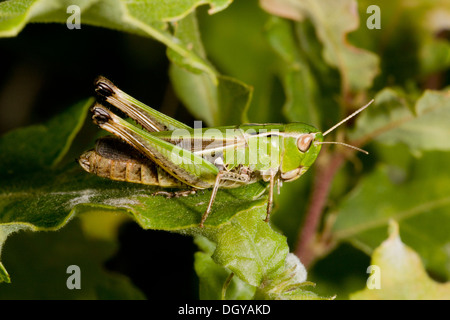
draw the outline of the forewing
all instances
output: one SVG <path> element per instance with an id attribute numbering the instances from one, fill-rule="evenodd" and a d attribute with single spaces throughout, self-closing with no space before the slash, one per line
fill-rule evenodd
<path id="1" fill-rule="evenodd" d="M 141 129 L 122 119 L 101 105 L 97 103 L 93 108 L 94 115 L 92 119 L 103 129 L 114 134 L 135 148 L 141 153 L 149 158 L 170 174 L 179 180 L 191 186 L 198 188 L 208 188 L 212 186 L 218 173 L 218 169 L 213 164 L 192 152 L 175 145 Z"/>
<path id="2" fill-rule="evenodd" d="M 119 89 L 109 80 L 103 77 L 98 77 L 95 83 L 96 87 L 95 91 L 103 100 L 122 111 L 148 131 L 151 132 L 155 132 L 179 129 L 190 129 L 190 127 L 185 124 L 174 119 L 162 113 L 157 111 L 141 102 Z"/>

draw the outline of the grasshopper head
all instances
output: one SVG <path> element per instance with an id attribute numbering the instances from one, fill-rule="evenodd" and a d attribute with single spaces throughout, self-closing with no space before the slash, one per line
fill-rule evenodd
<path id="1" fill-rule="evenodd" d="M 309 125 L 301 123 L 291 123 L 293 124 L 288 124 L 285 130 L 284 144 L 280 167 L 280 176 L 283 181 L 291 181 L 296 179 L 306 172 L 315 161 L 321 149 L 321 143 L 323 140 L 323 135 L 319 130 Z"/>
<path id="2" fill-rule="evenodd" d="M 279 169 L 281 178 L 284 181 L 290 181 L 294 180 L 306 172 L 315 161 L 320 151 L 322 144 L 336 144 L 345 146 L 362 152 L 368 154 L 368 152 L 355 146 L 340 142 L 333 141 L 329 142 L 323 142 L 324 136 L 325 136 L 369 106 L 374 100 L 372 99 L 371 101 L 348 116 L 323 133 L 320 132 L 315 128 L 307 124 L 297 123 L 288 124 L 285 129 L 284 134 L 284 146 Z"/>

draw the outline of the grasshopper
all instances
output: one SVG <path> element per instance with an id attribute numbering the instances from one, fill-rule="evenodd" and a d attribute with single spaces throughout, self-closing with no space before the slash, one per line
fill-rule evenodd
<path id="1" fill-rule="evenodd" d="M 272 208 L 275 184 L 280 187 L 282 183 L 295 180 L 307 171 L 315 161 L 321 149 L 322 144 L 328 143 L 339 144 L 367 153 L 359 148 L 339 142 L 326 142 L 322 139 L 334 129 L 367 107 L 373 100 L 328 130 L 322 133 L 312 126 L 302 123 L 276 124 L 248 124 L 210 128 L 193 128 L 151 108 L 122 91 L 106 78 L 100 76 L 95 82 L 95 91 L 99 99 L 91 109 L 94 123 L 114 135 L 101 138 L 96 143 L 95 149 L 87 151 L 80 156 L 79 163 L 85 171 L 109 179 L 164 187 L 182 189 L 174 193 L 160 191 L 153 194 L 172 196 L 186 196 L 200 189 L 212 189 L 211 198 L 198 226 L 203 227 L 212 207 L 219 188 L 234 188 L 262 180 L 269 183 L 269 194 L 265 221 L 268 222 Z M 104 106 L 112 105 L 134 120 L 141 128 L 121 118 Z"/>

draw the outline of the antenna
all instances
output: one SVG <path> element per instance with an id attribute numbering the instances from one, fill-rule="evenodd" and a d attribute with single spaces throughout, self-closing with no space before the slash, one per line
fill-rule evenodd
<path id="1" fill-rule="evenodd" d="M 375 101 L 374 100 L 374 98 L 365 105 L 354 112 L 350 115 L 333 126 L 325 132 L 324 131 L 323 136 L 327 135 L 342 124 L 344 123 L 365 109 L 371 104 Z M 333 142 L 323 141 L 321 142 L 315 142 L 315 144 L 335 144 L 345 146 L 364 153 L 369 154 L 368 152 L 355 146 L 340 142 Z"/>
<path id="2" fill-rule="evenodd" d="M 327 135 L 329 133 L 338 127 L 342 124 L 350 119 L 362 111 L 370 105 L 370 104 L 374 102 L 374 99 L 371 100 L 371 101 L 364 106 L 357 110 L 353 113 L 333 126 L 325 132 L 324 131 L 323 136 Z"/>
<path id="3" fill-rule="evenodd" d="M 345 146 L 356 150 L 362 152 L 366 154 L 370 154 L 367 151 L 362 149 L 355 146 L 340 142 L 332 142 L 325 141 L 321 142 L 315 142 L 315 144 L 336 144 Z"/>

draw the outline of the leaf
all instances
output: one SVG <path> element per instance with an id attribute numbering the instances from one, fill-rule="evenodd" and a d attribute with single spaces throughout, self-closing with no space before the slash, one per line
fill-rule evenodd
<path id="1" fill-rule="evenodd" d="M 446 247 L 450 239 L 450 235 L 445 227 L 450 224 L 450 177 L 442 172 L 449 172 L 450 154 L 442 152 L 425 152 L 421 158 L 411 160 L 407 171 L 399 175 L 395 168 L 384 165 L 380 165 L 371 173 L 362 179 L 357 186 L 339 205 L 337 219 L 333 227 L 333 235 L 337 241 L 348 241 L 369 254 L 382 240 L 385 228 L 391 219 L 397 220 L 402 229 L 403 237 L 423 258 L 427 268 L 440 275 L 445 277 L 450 274 L 448 268 L 449 258 Z"/>
<path id="2" fill-rule="evenodd" d="M 220 121 L 227 117 L 232 116 L 226 123 L 234 125 L 247 122 L 256 123 L 271 123 L 284 121 L 281 109 L 283 105 L 283 90 L 277 78 L 277 65 L 281 63 L 267 41 L 264 32 L 269 15 L 259 7 L 256 1 L 235 1 L 228 9 L 212 17 L 199 10 L 198 15 L 203 43 L 209 59 L 222 74 L 244 82 L 251 92 L 251 100 L 245 115 L 241 116 L 241 103 L 237 107 L 225 108 L 220 109 Z M 228 82 L 227 87 L 232 88 L 238 84 Z M 238 95 L 237 103 L 241 100 Z M 235 94 L 230 97 L 234 99 Z"/>
<path id="3" fill-rule="evenodd" d="M 63 226 L 69 218 L 84 211 L 101 210 L 115 211 L 130 214 L 143 228 L 172 231 L 184 234 L 201 234 L 218 243 L 213 260 L 227 267 L 252 285 L 257 285 L 262 279 L 275 273 L 288 249 L 284 237 L 275 232 L 264 222 L 266 197 L 261 197 L 266 188 L 256 184 L 234 190 L 218 192 L 213 211 L 202 229 L 197 226 L 208 203 L 211 191 L 180 199 L 167 199 L 161 196 L 153 197 L 149 195 L 159 189 L 105 180 L 87 174 L 76 168 L 72 168 L 58 174 L 46 173 L 43 180 L 39 174 L 29 177 L 30 185 L 26 185 L 26 181 L 18 182 L 23 188 L 14 192 L 9 185 L 4 187 L 4 193 L 9 195 L 3 198 L 0 214 L 3 223 L 12 224 L 20 222 L 31 226 L 35 230 L 46 230 L 57 229 Z M 240 251 L 237 244 L 245 245 L 248 250 Z"/>
<path id="4" fill-rule="evenodd" d="M 26 211 L 30 209 L 29 204 L 22 202 L 28 192 L 29 197 L 35 196 L 32 191 L 21 188 L 18 177 L 25 180 L 33 180 L 29 176 L 30 172 L 43 172 L 37 175 L 37 180 L 46 178 L 44 172 L 56 166 L 66 153 L 76 134 L 80 130 L 88 110 L 92 103 L 91 99 L 81 102 L 68 109 L 63 113 L 42 125 L 36 125 L 9 132 L 0 138 L 0 174 L 1 183 L 0 188 L 0 230 L 0 254 L 4 242 L 8 236 L 14 232 L 25 229 L 35 229 L 41 221 L 36 217 L 30 216 L 31 220 L 37 219 L 37 225 L 30 225 L 26 219 L 17 219 L 11 205 L 16 202 L 18 211 L 21 207 Z M 48 219 L 47 228 L 52 229 L 58 229 L 69 217 L 59 217 L 55 216 Z M 0 262 L 0 281 L 10 282 L 9 276 L 4 267 Z M 40 202 L 36 201 L 35 205 L 40 206 Z"/>
<path id="5" fill-rule="evenodd" d="M 155 197 L 149 196 L 151 189 L 135 189 L 128 194 L 121 190 L 105 190 L 95 192 L 91 186 L 87 186 L 90 195 L 86 198 L 79 198 L 80 206 L 87 208 L 106 208 L 124 211 L 128 212 L 143 228 L 148 229 L 166 230 L 184 234 L 195 235 L 200 234 L 218 244 L 213 256 L 215 262 L 226 267 L 235 273 L 243 280 L 252 285 L 259 285 L 264 277 L 269 277 L 276 273 L 280 267 L 288 250 L 285 238 L 271 229 L 264 221 L 266 205 L 266 197 L 262 196 L 265 188 L 257 183 L 249 186 L 219 192 L 214 203 L 213 211 L 205 223 L 205 227 L 201 229 L 198 225 L 201 217 L 208 203 L 211 194 L 211 190 L 189 197 L 169 200 L 160 196 Z M 78 203 L 78 199 L 73 199 L 72 203 Z"/>
<path id="6" fill-rule="evenodd" d="M 312 292 L 304 290 L 305 287 L 314 286 L 313 283 L 306 281 L 307 274 L 306 270 L 297 257 L 293 254 L 289 253 L 286 258 L 282 271 L 277 276 L 265 279 L 259 287 L 254 287 L 242 281 L 235 276 L 231 278 L 231 281 L 226 290 L 226 299 L 252 299 L 260 300 L 264 299 L 289 300 L 298 300 L 325 299 Z M 195 265 L 196 271 L 200 279 L 200 299 L 222 299 L 221 293 L 224 289 L 224 285 L 230 275 L 228 270 L 214 263 L 209 255 L 215 250 L 215 245 L 204 238 L 197 237 L 196 241 L 199 246 L 205 252 L 197 252 L 195 256 Z"/>
<path id="7" fill-rule="evenodd" d="M 172 64 L 169 71 L 174 89 L 180 99 L 183 103 L 197 119 L 203 119 L 207 125 L 211 126 L 232 125 L 248 122 L 246 114 L 252 95 L 252 88 L 241 82 L 233 78 L 219 75 L 217 77 L 218 82 L 216 86 L 206 74 L 197 74 L 189 72 L 184 69 Z"/>
<path id="8" fill-rule="evenodd" d="M 317 84 L 303 52 L 297 46 L 291 24 L 287 21 L 273 16 L 268 22 L 266 34 L 269 42 L 282 59 L 280 74 L 282 79 L 286 97 L 286 101 L 283 107 L 283 111 L 287 119 L 291 122 L 304 122 L 319 127 L 318 110 L 316 101 L 318 92 Z"/>
<path id="9" fill-rule="evenodd" d="M 212 14 L 220 11 L 226 8 L 233 0 L 176 0 L 166 1 L 163 3 L 157 0 L 139 0 L 131 2 L 128 6 L 129 10 L 142 17 L 141 20 L 148 21 L 156 21 L 154 20 L 169 21 L 178 20 L 184 17 L 196 7 L 203 4 L 209 4 L 210 6 L 209 13 Z"/>
<path id="10" fill-rule="evenodd" d="M 383 89 L 375 95 L 373 104 L 356 118 L 356 124 L 354 130 L 348 133 L 349 138 L 353 141 L 358 140 L 371 141 L 371 139 L 376 138 L 379 133 L 393 129 L 402 123 L 401 119 L 412 119 L 413 114 L 411 109 L 410 102 L 406 97 L 407 95 L 398 88 L 388 88 Z M 382 130 L 384 126 L 386 129 Z"/>
<path id="11" fill-rule="evenodd" d="M 325 299 L 312 292 L 304 290 L 305 287 L 314 286 L 313 283 L 306 281 L 307 271 L 294 254 L 289 253 L 286 258 L 282 272 L 276 275 L 278 276 L 265 279 L 259 287 L 254 287 L 242 281 L 235 276 L 231 278 L 231 281 L 226 290 L 226 300 L 238 299 L 273 300 L 312 300 Z M 223 292 L 227 280 L 229 280 L 230 272 L 226 269 L 214 263 L 209 255 L 214 249 L 214 245 L 204 238 L 200 239 L 197 237 L 197 244 L 207 252 L 197 252 L 195 256 L 196 260 L 195 263 L 196 271 L 200 279 L 200 299 L 222 299 L 220 293 Z"/>
<path id="12" fill-rule="evenodd" d="M 183 66 L 207 73 L 216 82 L 215 72 L 210 65 L 188 48 L 180 44 L 178 39 L 168 31 L 168 22 L 174 22 L 180 20 L 191 12 L 198 6 L 205 3 L 209 4 L 211 14 L 224 9 L 230 4 L 231 0 L 212 0 L 208 1 L 198 0 L 187 0 L 155 1 L 139 0 L 130 2 L 122 0 L 80 0 L 76 1 L 68 0 L 11 0 L 0 4 L 0 36 L 16 36 L 28 22 L 52 22 L 65 23 L 70 14 L 66 12 L 69 5 L 78 5 L 80 9 L 81 23 L 124 31 L 154 38 L 173 50 L 179 56 L 176 60 Z"/>
<path id="13" fill-rule="evenodd" d="M 12 224 L 14 225 L 0 225 L 0 254 L 2 253 L 3 243 L 6 241 L 7 237 L 16 232 L 23 229 L 27 229 L 27 225 L 16 224 Z M 10 277 L 1 261 L 0 263 L 0 283 L 5 282 L 10 283 Z"/>
<path id="14" fill-rule="evenodd" d="M 5 300 L 17 299 L 21 300 L 44 299 L 144 299 L 144 295 L 135 287 L 127 277 L 107 271 L 103 266 L 104 262 L 118 249 L 115 241 L 106 241 L 85 237 L 80 224 L 80 220 L 77 218 L 58 232 L 37 232 L 23 231 L 13 235 L 9 238 L 3 258 L 9 269 L 13 278 L 12 283 L 0 283 L 0 299 Z M 80 289 L 69 289 L 65 283 L 76 273 L 66 271 L 71 264 L 79 267 L 80 283 Z"/>
<path id="15" fill-rule="evenodd" d="M 215 83 L 207 74 L 201 73 L 196 73 L 180 67 L 173 63 L 170 68 L 169 72 L 175 91 L 180 99 L 192 113 L 196 117 L 205 120 L 206 124 L 211 126 L 230 125 L 248 122 L 246 116 L 246 112 L 250 103 L 252 95 L 252 88 L 242 82 L 227 76 L 217 75 L 217 80 Z M 206 60 L 206 55 L 202 44 L 197 21 L 195 14 L 193 12 L 177 24 L 175 34 L 187 47 L 191 47 L 200 56 Z M 169 56 L 174 63 L 177 56 L 174 57 L 173 51 L 169 49 Z"/>
<path id="16" fill-rule="evenodd" d="M 83 124 L 86 116 L 88 108 L 92 105 L 93 100 L 89 99 L 74 105 L 58 116 L 53 118 L 45 124 L 32 126 L 22 129 L 9 132 L 1 137 L 0 142 L 0 149 L 2 156 L 0 159 L 0 178 L 7 179 L 15 174 L 40 169 L 48 169 L 56 166 L 66 154 L 73 140 Z M 14 170 L 15 167 L 20 168 L 20 172 Z"/>
<path id="17" fill-rule="evenodd" d="M 259 286 L 265 278 L 272 278 L 278 274 L 283 268 L 285 258 L 288 252 L 288 248 L 285 237 L 273 230 L 268 224 L 264 222 L 265 210 L 265 206 L 261 207 L 256 207 L 232 219 L 230 224 L 225 225 L 214 237 L 217 247 L 212 257 L 215 262 L 231 270 L 240 278 L 246 282 L 254 286 Z"/>
<path id="18" fill-rule="evenodd" d="M 394 221 L 389 222 L 389 238 L 373 251 L 371 264 L 379 268 L 380 285 L 379 289 L 371 288 L 373 289 L 366 288 L 351 295 L 351 299 L 390 300 L 420 300 L 424 299 L 429 300 L 440 299 L 445 300 L 450 299 L 450 282 L 444 283 L 438 283 L 431 279 L 426 272 L 419 255 L 413 250 L 402 242 L 399 235 L 398 224 Z"/>
<path id="19" fill-rule="evenodd" d="M 255 299 L 258 300 L 264 299 L 277 300 L 318 300 L 331 299 L 329 298 L 323 298 L 312 292 L 304 290 L 305 287 L 315 286 L 316 284 L 306 281 L 307 273 L 305 268 L 300 261 L 294 254 L 290 253 L 286 258 L 284 271 L 275 278 L 266 281 L 263 286 L 258 288 L 255 294 Z"/>
<path id="20" fill-rule="evenodd" d="M 357 29 L 359 25 L 359 18 L 357 14 L 357 2 L 353 0 L 341 0 L 335 1 L 319 0 L 301 0 L 297 1 L 285 0 L 260 0 L 261 6 L 270 13 L 298 21 L 301 21 L 307 18 L 311 20 L 315 27 L 317 36 L 323 45 L 323 58 L 329 64 L 336 67 L 340 71 L 342 84 L 343 92 L 363 90 L 371 87 L 374 79 L 379 71 L 379 61 L 376 55 L 366 50 L 354 46 L 349 43 L 346 38 L 349 33 Z"/>
<path id="21" fill-rule="evenodd" d="M 401 94 L 391 89 L 387 88 L 380 92 L 375 98 L 375 105 L 368 110 L 357 119 L 357 124 L 355 130 L 350 135 L 351 139 L 355 140 L 360 139 L 364 141 L 369 141 L 373 138 L 378 142 L 384 144 L 392 145 L 400 143 L 404 143 L 415 153 L 428 150 L 450 150 L 450 141 L 446 138 L 450 134 L 448 124 L 450 120 L 450 90 L 438 91 L 426 90 L 415 104 L 413 111 L 409 108 L 409 104 Z"/>
<path id="22" fill-rule="evenodd" d="M 196 252 L 194 266 L 196 273 L 199 278 L 199 296 L 200 300 L 218 300 L 222 299 L 222 292 L 224 289 L 224 285 L 232 272 L 214 262 L 211 257 L 216 247 L 214 243 L 201 236 L 196 236 L 195 241 L 196 243 L 202 251 Z M 248 300 L 252 298 L 256 288 L 244 282 L 237 277 L 233 276 L 230 283 L 226 289 L 225 298 L 228 300 Z"/>
<path id="23" fill-rule="evenodd" d="M 58 172 L 44 172 L 28 174 L 26 179 L 14 179 L 12 183 L 2 184 L 0 210 L 1 224 L 30 226 L 34 230 L 54 230 L 64 226 L 71 217 L 82 212 L 96 210 L 111 210 L 130 214 L 143 228 L 174 231 L 184 234 L 207 234 L 214 239 L 220 238 L 221 228 L 226 226 L 234 215 L 244 214 L 247 210 L 250 215 L 257 214 L 262 222 L 265 211 L 265 196 L 262 196 L 266 187 L 256 184 L 234 190 L 219 192 L 214 205 L 213 211 L 206 222 L 204 230 L 198 227 L 202 215 L 208 203 L 211 191 L 206 191 L 190 197 L 177 199 L 167 199 L 161 196 L 153 197 L 149 195 L 159 189 L 107 180 L 87 174 L 77 167 L 73 166 Z M 255 265 L 259 273 L 257 278 L 252 279 L 252 274 L 255 270 L 245 270 L 241 272 L 252 281 L 257 281 L 261 275 L 261 265 Z M 221 239 L 222 243 L 228 251 L 227 243 L 233 239 Z M 232 235 L 238 236 L 233 228 L 224 228 Z M 250 209 L 255 205 L 262 208 L 256 211 Z M 229 259 L 236 258 L 230 253 Z M 275 240 L 282 241 L 281 237 Z M 228 262 L 224 257 L 223 262 Z M 250 257 L 240 257 L 245 259 Z"/>

